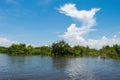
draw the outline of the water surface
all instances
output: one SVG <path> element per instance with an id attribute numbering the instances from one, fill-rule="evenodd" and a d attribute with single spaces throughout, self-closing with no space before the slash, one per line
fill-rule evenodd
<path id="1" fill-rule="evenodd" d="M 5 54 L 0 54 L 0 80 L 120 80 L 120 60 L 110 59 L 100 59 L 99 57 L 95 58 L 79 58 L 56 58 L 45 56 L 47 57 L 39 56 L 9 56 Z"/>

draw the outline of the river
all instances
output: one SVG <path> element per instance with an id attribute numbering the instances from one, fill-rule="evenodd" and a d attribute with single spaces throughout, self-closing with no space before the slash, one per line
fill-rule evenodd
<path id="1" fill-rule="evenodd" d="M 45 56 L 11 56 L 4 54 L 0 54 L 0 80 L 120 80 L 120 60 L 110 59 L 102 59 L 98 57 L 94 58 L 88 57 L 82 57 L 84 58 L 79 57 L 75 58 L 56 58 Z"/>

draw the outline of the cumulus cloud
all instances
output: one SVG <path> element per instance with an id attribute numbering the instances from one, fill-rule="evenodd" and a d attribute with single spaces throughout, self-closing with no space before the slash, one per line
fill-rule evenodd
<path id="1" fill-rule="evenodd" d="M 83 40 L 82 36 L 83 36 L 89 32 L 92 31 L 96 30 L 91 28 L 96 24 L 96 22 L 94 16 L 96 13 L 96 12 L 100 10 L 100 8 L 94 8 L 90 10 L 86 11 L 88 10 L 77 10 L 77 7 L 76 9 L 75 4 L 66 4 L 63 6 L 59 8 L 61 9 L 59 9 L 61 13 L 62 13 L 73 18 L 78 19 L 82 23 L 80 27 L 77 27 L 76 24 L 71 24 L 69 28 L 68 27 L 67 32 L 63 33 L 65 34 L 61 36 L 65 38 L 69 38 L 73 37 L 77 39 L 78 40 Z"/>
<path id="2" fill-rule="evenodd" d="M 89 39 L 83 42 L 82 44 L 85 46 L 89 45 L 92 49 L 93 48 L 99 49 L 106 45 L 112 46 L 114 44 L 120 44 L 120 38 L 115 37 L 113 36 L 112 38 L 108 38 L 105 36 L 104 36 L 100 39 Z"/>
<path id="3" fill-rule="evenodd" d="M 81 26 L 75 26 L 77 25 L 73 23 L 68 27 L 66 33 L 65 31 L 63 35 L 61 35 L 61 37 L 66 39 L 73 45 L 80 45 L 87 46 L 87 45 L 91 47 L 92 48 L 100 48 L 105 45 L 111 45 L 115 44 L 120 43 L 119 41 L 120 39 L 115 36 L 113 38 L 109 38 L 108 40 L 108 38 L 104 36 L 100 39 L 94 40 L 96 39 L 86 39 L 84 38 L 86 34 L 90 33 L 91 31 L 95 31 L 97 30 L 92 28 L 96 25 L 95 13 L 96 14 L 99 10 L 100 12 L 100 8 L 93 8 L 89 10 L 78 10 L 75 5 L 76 4 L 65 4 L 65 5 L 60 7 L 59 9 L 60 13 L 66 14 L 65 15 L 78 20 L 81 22 Z"/>
<path id="4" fill-rule="evenodd" d="M 86 11 L 88 10 L 78 10 L 75 6 L 75 4 L 66 4 L 63 6 L 59 8 L 61 9 L 59 9 L 61 13 L 65 13 L 64 14 L 73 18 L 75 18 L 81 21 L 82 23 L 82 29 L 88 29 L 95 25 L 95 21 L 94 16 L 96 13 L 96 12 L 100 10 L 100 8 L 94 8 L 90 10 Z"/>
<path id="5" fill-rule="evenodd" d="M 9 39 L 2 37 L 0 37 L 0 46 L 3 46 L 8 47 L 13 43 L 17 43 L 17 42 L 9 40 Z"/>

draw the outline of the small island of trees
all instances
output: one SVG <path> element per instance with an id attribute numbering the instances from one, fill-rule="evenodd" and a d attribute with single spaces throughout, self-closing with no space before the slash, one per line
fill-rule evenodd
<path id="1" fill-rule="evenodd" d="M 46 46 L 34 47 L 30 45 L 27 46 L 26 44 L 21 44 L 23 43 L 17 44 L 13 44 L 9 47 L 6 47 L 0 46 L 0 53 L 4 53 L 10 55 L 35 55 L 50 56 L 63 56 L 61 57 L 66 56 L 64 57 L 69 56 L 74 56 L 72 57 L 77 56 L 82 57 L 86 56 L 90 56 L 95 57 L 99 56 L 103 58 L 120 58 L 120 45 L 114 44 L 116 45 L 110 46 L 104 46 L 100 49 L 99 50 L 95 49 L 92 49 L 87 46 L 87 47 L 82 46 L 78 45 L 72 47 L 67 43 L 63 40 L 60 41 L 56 42 L 55 42 L 50 46 Z"/>

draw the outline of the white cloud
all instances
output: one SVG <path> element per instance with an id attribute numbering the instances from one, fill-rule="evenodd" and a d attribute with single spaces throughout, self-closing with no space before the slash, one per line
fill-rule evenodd
<path id="1" fill-rule="evenodd" d="M 82 28 L 80 29 L 88 29 L 95 25 L 95 21 L 94 16 L 96 13 L 96 12 L 100 10 L 100 8 L 94 8 L 90 10 L 86 11 L 88 10 L 77 10 L 77 7 L 76 9 L 75 4 L 66 4 L 63 6 L 59 8 L 61 9 L 59 9 L 61 13 L 65 13 L 64 14 L 73 18 L 75 18 L 81 21 L 82 23 Z"/>
<path id="2" fill-rule="evenodd" d="M 8 47 L 12 45 L 13 43 L 18 44 L 19 44 L 19 42 L 10 40 L 4 37 L 0 37 L 0 46 Z M 33 47 L 37 47 L 38 46 L 30 43 L 26 43 L 27 46 L 32 45 Z M 23 43 L 24 45 L 24 42 Z"/>
<path id="3" fill-rule="evenodd" d="M 96 23 L 94 16 L 96 13 L 96 12 L 100 10 L 99 8 L 94 8 L 90 10 L 86 11 L 87 10 L 77 10 L 75 6 L 75 4 L 66 4 L 63 6 L 59 8 L 61 9 L 59 9 L 61 13 L 64 13 L 66 15 L 79 20 L 80 22 L 81 20 L 81 24 L 82 23 L 80 27 L 77 27 L 76 24 L 71 24 L 71 25 L 67 30 L 67 32 L 63 33 L 65 34 L 61 36 L 65 38 L 69 38 L 73 37 L 77 39 L 78 40 L 83 40 L 82 36 L 83 36 L 89 32 L 94 30 L 95 29 L 91 29 Z"/>
<path id="4" fill-rule="evenodd" d="M 60 7 L 59 9 L 60 13 L 66 14 L 65 15 L 76 19 L 80 21 L 81 22 L 81 26 L 77 27 L 79 26 L 75 26 L 77 25 L 73 23 L 69 26 L 71 27 L 68 27 L 66 32 L 62 35 L 60 36 L 63 38 L 67 39 L 70 43 L 70 44 L 74 45 L 78 45 L 78 44 L 80 45 L 87 46 L 87 45 L 91 47 L 92 48 L 100 48 L 105 45 L 107 45 L 120 44 L 120 40 L 115 34 L 113 38 L 108 38 L 104 36 L 100 39 L 94 40 L 96 39 L 85 39 L 84 36 L 90 32 L 92 31 L 96 31 L 97 30 L 92 28 L 96 25 L 96 20 L 94 16 L 95 16 L 96 12 L 97 12 L 101 9 L 99 8 L 93 8 L 90 10 L 78 10 L 75 5 L 76 4 L 65 4 L 65 5 Z"/>
<path id="5" fill-rule="evenodd" d="M 2 37 L 0 37 L 0 46 L 3 46 L 8 47 L 13 43 L 17 43 L 17 42 L 9 40 L 9 39 Z"/>
<path id="6" fill-rule="evenodd" d="M 108 45 L 112 46 L 114 44 L 120 44 L 120 38 L 115 37 L 113 36 L 112 38 L 108 38 L 105 36 L 104 36 L 100 39 L 95 39 L 97 40 L 93 39 L 90 39 L 86 40 L 83 42 L 81 43 L 85 46 L 89 45 L 91 48 L 95 48 L 98 49 L 104 47 L 102 46 Z"/>

